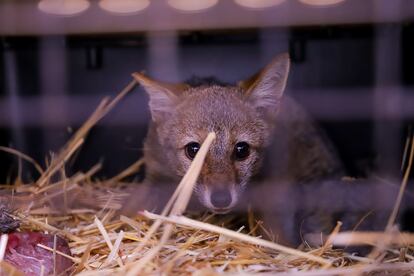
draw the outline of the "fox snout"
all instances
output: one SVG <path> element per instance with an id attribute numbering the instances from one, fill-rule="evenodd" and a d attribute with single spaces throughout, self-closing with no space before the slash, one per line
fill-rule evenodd
<path id="1" fill-rule="evenodd" d="M 200 200 L 200 202 L 212 211 L 216 213 L 226 213 L 230 211 L 234 206 L 237 202 L 239 196 L 238 195 L 239 192 L 233 179 L 228 176 L 232 174 L 223 174 L 203 175 L 202 173 L 197 189 L 196 187 L 196 192 Z"/>
<path id="2" fill-rule="evenodd" d="M 237 197 L 238 199 L 237 193 L 234 188 L 230 187 L 219 187 L 221 188 L 213 187 L 205 187 L 200 191 L 199 191 L 198 195 L 202 204 L 208 208 L 215 213 L 222 214 L 229 212 L 234 206 L 237 202 Z"/>
<path id="3" fill-rule="evenodd" d="M 210 197 L 210 201 L 214 208 L 215 207 L 217 209 L 225 209 L 229 207 L 227 206 L 230 206 L 233 200 L 232 201 L 232 196 L 230 191 L 228 190 L 230 189 L 223 188 L 225 189 L 220 188 L 212 191 Z"/>

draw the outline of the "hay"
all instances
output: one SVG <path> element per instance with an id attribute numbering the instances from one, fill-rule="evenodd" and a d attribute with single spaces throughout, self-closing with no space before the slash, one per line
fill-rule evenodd
<path id="1" fill-rule="evenodd" d="M 19 230 L 41 231 L 62 236 L 68 240 L 72 255 L 71 257 L 53 248 L 38 246 L 72 260 L 74 264 L 73 273 L 83 275 L 189 274 L 200 275 L 268 273 L 274 275 L 314 275 L 357 274 L 389 271 L 400 273 L 414 271 L 414 262 L 411 247 L 414 243 L 414 235 L 409 233 L 400 233 L 392 227 L 401 201 L 399 196 L 386 230 L 382 233 L 340 232 L 340 222 L 322 247 L 303 250 L 291 248 L 254 236 L 255 230 L 260 225 L 255 225 L 254 219 L 249 215 L 250 234 L 229 230 L 232 226 L 223 227 L 214 225 L 214 216 L 202 216 L 195 220 L 183 215 L 209 147 L 215 137 L 214 133 L 209 134 L 191 166 L 160 215 L 145 211 L 129 217 L 118 214 L 128 195 L 122 180 L 138 171 L 143 161 L 138 161 L 116 176 L 105 181 L 92 180 L 93 175 L 102 167 L 98 164 L 85 173 L 79 172 L 72 176 L 67 177 L 64 172 L 65 164 L 84 142 L 89 131 L 119 101 L 137 85 L 133 80 L 114 100 L 104 99 L 97 109 L 60 152 L 51 159 L 45 170 L 33 159 L 12 149 L 0 148 L 1 149 L 33 164 L 41 175 L 37 181 L 24 185 L 18 181 L 13 185 L 4 186 L 0 200 L 4 201 L 12 199 L 15 210 L 14 216 L 21 222 Z M 375 245 L 382 258 L 362 257 L 352 256 L 342 250 L 334 249 L 332 245 L 355 245 L 368 244 Z M 0 245 L 0 267 L 19 275 L 18 271 L 1 261 L 8 236 L 2 235 Z M 412 145 L 409 161 L 401 190 L 401 195 L 404 190 L 411 166 L 414 149 Z M 60 179 L 52 176 L 59 175 Z"/>

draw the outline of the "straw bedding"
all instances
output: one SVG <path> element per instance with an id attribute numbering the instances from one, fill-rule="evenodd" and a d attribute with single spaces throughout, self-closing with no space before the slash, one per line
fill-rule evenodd
<path id="1" fill-rule="evenodd" d="M 235 229 L 231 222 L 217 222 L 215 217 L 207 214 L 192 219 L 184 215 L 197 177 L 210 144 L 214 139 L 214 133 L 209 134 L 188 171 L 160 215 L 145 211 L 126 217 L 119 212 L 128 195 L 128 186 L 121 181 L 138 170 L 143 161 L 137 162 L 113 178 L 103 181 L 94 180 L 93 176 L 100 168 L 100 163 L 87 171 L 70 176 L 65 175 L 65 164 L 83 143 L 90 129 L 138 84 L 133 80 L 114 100 L 104 99 L 97 109 L 61 150 L 53 156 L 45 169 L 28 156 L 8 148 L 1 149 L 33 164 L 42 176 L 33 183 L 23 185 L 18 179 L 11 185 L 4 185 L 0 193 L 1 213 L 8 220 L 0 220 L 2 233 L 13 231 L 16 227 L 18 232 L 35 231 L 56 235 L 67 240 L 71 254 L 66 254 L 51 246 L 37 245 L 55 256 L 59 255 L 72 261 L 73 265 L 66 273 L 84 275 L 100 275 L 187 274 L 202 275 L 267 273 L 279 275 L 305 275 L 384 274 L 409 275 L 414 270 L 414 258 L 412 251 L 414 236 L 409 233 L 400 233 L 393 226 L 411 166 L 413 155 L 412 147 L 401 191 L 384 233 L 340 232 L 340 222 L 322 247 L 316 248 L 304 246 L 299 249 L 289 248 L 256 236 L 256 230 L 262 226 L 249 216 L 251 225 Z M 365 257 L 352 256 L 343 250 L 332 248 L 336 245 L 372 244 L 374 249 Z M 7 252 L 7 234 L 3 234 L 0 243 L 0 268 L 7 274 L 21 275 L 20 270 L 2 260 Z"/>

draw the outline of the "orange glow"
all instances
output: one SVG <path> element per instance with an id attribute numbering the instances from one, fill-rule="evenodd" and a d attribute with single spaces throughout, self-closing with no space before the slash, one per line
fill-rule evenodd
<path id="1" fill-rule="evenodd" d="M 172 7 L 181 11 L 190 12 L 195 12 L 204 10 L 212 7 L 217 4 L 218 0 L 168 0 L 168 4 Z"/>
<path id="2" fill-rule="evenodd" d="M 233 0 L 239 5 L 247 8 L 256 9 L 261 9 L 270 7 L 278 5 L 286 1 L 284 0 Z"/>
<path id="3" fill-rule="evenodd" d="M 338 4 L 346 0 L 298 0 L 301 2 L 308 5 L 317 6 L 328 6 Z"/>
<path id="4" fill-rule="evenodd" d="M 55 15 L 66 16 L 76 15 L 85 11 L 89 8 L 90 4 L 89 1 L 85 0 L 43 0 L 38 3 L 38 9 L 46 13 Z"/>
<path id="5" fill-rule="evenodd" d="M 131 14 L 139 12 L 145 9 L 150 5 L 150 1 L 148 0 L 100 0 L 99 5 L 102 9 L 112 13 L 123 14 L 128 15 L 126 14 Z"/>

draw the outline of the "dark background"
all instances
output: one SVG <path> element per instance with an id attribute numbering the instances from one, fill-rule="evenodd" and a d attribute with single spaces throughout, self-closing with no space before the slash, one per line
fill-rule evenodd
<path id="1" fill-rule="evenodd" d="M 293 96 L 306 107 L 323 127 L 335 144 L 351 176 L 364 176 L 371 174 L 398 176 L 403 149 L 409 126 L 414 114 L 413 92 L 414 76 L 414 25 L 410 23 L 396 23 L 280 28 L 254 28 L 231 30 L 203 30 L 151 33 L 26 36 L 1 36 L 0 56 L 0 145 L 19 149 L 43 164 L 50 151 L 56 152 L 95 108 L 101 99 L 107 95 L 115 96 L 131 79 L 130 73 L 143 70 L 156 78 L 171 81 L 181 81 L 196 76 L 206 77 L 213 76 L 226 82 L 235 82 L 248 76 L 256 71 L 278 53 L 289 51 L 292 59 L 292 64 L 287 93 Z M 140 157 L 149 117 L 146 94 L 139 88 L 126 98 L 94 129 L 75 162 L 68 167 L 69 171 L 86 170 L 99 161 L 104 161 L 104 168 L 98 176 L 108 177 L 120 171 Z M 15 177 L 17 170 L 17 159 L 3 152 L 0 156 L 0 183 L 6 183 Z M 23 179 L 28 181 L 36 177 L 29 165 L 25 167 Z"/>
<path id="2" fill-rule="evenodd" d="M 103 9 L 99 0 L 88 0 L 89 8 L 83 12 L 69 16 L 46 13 L 40 9 L 41 0 L 2 0 L 0 4 L 0 145 L 17 149 L 32 157 L 44 166 L 51 153 L 57 152 L 95 109 L 104 96 L 114 96 L 131 81 L 131 72 L 145 71 L 154 78 L 167 81 L 181 81 L 194 77 L 215 77 L 225 82 L 234 83 L 249 76 L 266 64 L 277 54 L 288 51 L 293 59 L 286 93 L 296 98 L 320 124 L 334 143 L 346 167 L 348 176 L 395 179 L 398 184 L 402 178 L 400 168 L 405 143 L 414 114 L 414 6 L 411 0 L 343 0 L 334 5 L 317 6 L 306 4 L 301 0 L 275 0 L 273 6 L 265 8 L 248 8 L 240 4 L 241 0 L 218 0 L 216 5 L 206 10 L 191 12 L 179 10 L 170 4 L 175 1 L 151 0 L 149 6 L 141 12 L 121 14 Z M 66 166 L 68 175 L 87 170 L 98 162 L 103 162 L 103 168 L 96 176 L 100 178 L 112 177 L 142 156 L 142 144 L 148 126 L 149 114 L 145 92 L 139 87 L 117 105 L 115 109 L 94 128 L 80 151 Z M 0 152 L 0 183 L 10 183 L 15 180 L 20 166 L 24 182 L 34 181 L 38 176 L 29 163 L 20 164 L 15 156 Z M 327 0 L 307 0 L 320 3 Z M 206 0 L 197 0 L 190 3 L 200 3 Z"/>

